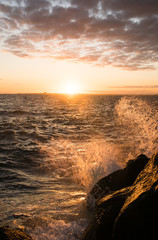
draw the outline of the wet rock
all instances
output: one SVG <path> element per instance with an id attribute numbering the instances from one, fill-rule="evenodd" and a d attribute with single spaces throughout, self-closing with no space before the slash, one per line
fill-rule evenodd
<path id="1" fill-rule="evenodd" d="M 97 240 L 95 239 L 102 240 L 107 239 L 112 239 L 112 233 L 113 227 L 115 220 L 119 213 L 127 197 L 131 192 L 131 190 L 129 186 L 128 188 L 124 188 L 107 195 L 98 201 L 96 203 L 95 211 L 95 215 L 93 220 L 92 222 L 85 231 L 83 238 L 85 240 L 91 240 L 89 239 Z"/>
<path id="2" fill-rule="evenodd" d="M 134 239 L 142 239 L 146 237 L 153 240 L 156 235 L 156 227 L 158 223 L 157 219 L 158 213 L 158 154 L 153 156 L 150 160 L 143 155 L 141 155 L 134 160 L 129 162 L 123 172 L 122 170 L 123 176 L 119 185 L 118 182 L 116 188 L 120 188 L 122 183 L 122 188 L 115 191 L 113 185 L 112 186 L 108 192 L 105 188 L 105 192 L 102 184 L 102 192 L 104 192 L 104 196 L 99 194 L 99 198 L 97 200 L 97 195 L 95 195 L 96 201 L 96 205 L 94 211 L 94 218 L 91 223 L 85 231 L 82 240 L 100 240 L 107 239 L 105 240 Z M 116 176 L 118 177 L 118 170 L 113 174 L 115 175 L 111 174 L 99 182 L 105 181 L 103 182 L 105 183 L 104 188 L 111 184 L 106 181 L 108 180 L 110 175 Z M 125 172 L 131 173 L 131 176 L 125 175 Z M 112 177 L 113 184 L 116 179 Z M 123 184 L 123 179 L 128 182 L 124 183 Z M 119 174 L 121 177 L 121 173 L 119 169 Z M 142 167 L 144 163 L 144 167 Z M 119 182 L 119 178 L 117 179 Z"/>
<path id="3" fill-rule="evenodd" d="M 136 180 L 132 188 L 132 193 L 127 199 L 118 216 L 115 221 L 113 232 L 113 239 L 143 239 L 145 238 L 154 239 L 157 234 L 158 216 L 158 154 L 151 159 L 144 170 L 140 174 Z"/>
<path id="4" fill-rule="evenodd" d="M 134 182 L 139 173 L 141 172 L 149 160 L 145 155 L 142 154 L 137 157 L 137 158 L 133 160 L 129 160 L 126 167 L 123 169 L 118 170 L 105 177 L 98 181 L 98 182 L 93 188 L 87 198 L 87 207 L 90 211 L 94 206 L 95 205 L 94 203 L 96 199 L 100 199 L 107 194 L 111 193 L 110 192 L 118 190 L 132 185 Z"/>
<path id="5" fill-rule="evenodd" d="M 32 240 L 32 238 L 28 236 L 25 232 L 19 229 L 13 229 L 8 226 L 4 226 L 6 227 L 0 227 L 0 239 L 3 240 Z"/>

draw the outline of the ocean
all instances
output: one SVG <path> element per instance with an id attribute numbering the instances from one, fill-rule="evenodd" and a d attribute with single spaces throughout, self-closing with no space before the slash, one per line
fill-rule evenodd
<path id="1" fill-rule="evenodd" d="M 35 240 L 75 240 L 80 238 L 89 221 L 88 217 L 84 213 L 84 204 L 87 194 L 98 180 L 117 169 L 124 167 L 127 161 L 142 153 L 149 157 L 158 151 L 158 95 L 144 96 L 89 95 L 83 94 L 73 95 L 51 94 L 12 94 L 14 95 L 0 94 L 0 226 L 8 225 L 12 227 L 24 229 Z"/>

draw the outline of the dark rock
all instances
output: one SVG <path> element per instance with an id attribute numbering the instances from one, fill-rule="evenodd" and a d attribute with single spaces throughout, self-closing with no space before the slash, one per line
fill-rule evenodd
<path id="1" fill-rule="evenodd" d="M 91 222 L 86 229 L 82 237 L 82 240 L 96 240 L 96 232 L 98 227 L 96 223 L 96 220 L 95 220 L 91 221 Z"/>
<path id="2" fill-rule="evenodd" d="M 124 188 L 106 196 L 100 200 L 96 202 L 95 215 L 95 217 L 86 230 L 83 237 L 84 240 L 95 240 L 112 239 L 112 231 L 114 222 L 120 211 L 127 197 L 130 193 L 130 188 Z"/>
<path id="3" fill-rule="evenodd" d="M 121 170 L 117 171 L 101 180 L 100 183 L 104 182 L 106 184 L 101 185 L 102 191 L 104 193 L 104 197 L 99 194 L 99 198 L 96 200 L 96 204 L 94 218 L 91 223 L 85 231 L 83 236 L 83 240 L 100 240 L 107 239 L 105 240 L 134 239 L 142 239 L 146 237 L 153 239 L 156 234 L 156 227 L 158 223 L 157 217 L 158 213 L 158 155 L 154 155 L 150 160 L 143 155 L 140 155 L 136 160 L 128 162 L 126 168 L 122 170 L 123 176 L 119 183 L 116 182 L 117 187 L 112 186 L 116 180 L 116 178 L 119 182 L 119 176 L 121 176 Z M 107 181 L 112 174 L 112 185 Z M 110 190 L 105 189 L 107 185 L 110 186 Z M 120 188 L 122 183 L 122 188 L 118 190 L 114 188 Z M 128 182 L 124 183 L 123 184 L 123 179 Z M 127 173 L 132 175 L 127 177 Z M 97 199 L 97 195 L 94 196 Z M 145 166 L 142 168 L 143 164 Z"/>
<path id="4" fill-rule="evenodd" d="M 115 191 L 132 185 L 134 182 L 139 173 L 141 172 L 149 160 L 145 155 L 141 154 L 134 160 L 130 160 L 127 164 L 127 166 L 123 169 L 118 170 L 105 177 L 98 181 L 98 182 L 93 188 L 87 198 L 87 206 L 88 210 L 89 210 L 93 209 L 95 200 L 101 199 L 104 196 L 112 191 Z"/>
<path id="5" fill-rule="evenodd" d="M 96 239 L 101 239 L 99 240 L 106 239 L 111 239 L 112 237 L 112 231 L 114 222 L 120 211 L 126 199 L 130 192 L 130 189 L 126 188 L 123 189 L 118 191 L 100 200 L 98 204 L 97 205 L 97 213 L 96 218 L 97 222 Z"/>
<path id="6" fill-rule="evenodd" d="M 13 229 L 8 226 L 4 226 L 6 227 L 0 227 L 0 239 L 3 240 L 32 240 L 32 238 L 28 236 L 25 232 L 19 229 Z"/>
<path id="7" fill-rule="evenodd" d="M 130 204 L 125 211 L 123 211 L 117 219 L 115 225 L 114 223 L 113 239 L 117 240 L 122 239 L 122 240 L 127 239 L 131 240 L 136 239 L 154 239 L 157 234 L 158 216 L 158 189 L 151 189 L 138 197 L 135 201 Z"/>
<path id="8" fill-rule="evenodd" d="M 122 208 L 118 216 L 115 221 L 113 235 L 113 239 L 143 239 L 145 238 L 154 239 L 157 234 L 158 216 L 158 154 L 151 159 L 144 170 L 140 174 L 132 187 L 133 189 L 132 193 L 126 200 L 126 202 Z"/>

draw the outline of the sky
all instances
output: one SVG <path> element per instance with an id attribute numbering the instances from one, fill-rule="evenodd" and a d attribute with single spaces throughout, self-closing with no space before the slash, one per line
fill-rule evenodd
<path id="1" fill-rule="evenodd" d="M 11 93 L 70 92 L 90 93 L 147 94 L 145 93 L 158 94 L 158 4 L 158 0 L 67 0 L 0 0 L 0 93 Z"/>

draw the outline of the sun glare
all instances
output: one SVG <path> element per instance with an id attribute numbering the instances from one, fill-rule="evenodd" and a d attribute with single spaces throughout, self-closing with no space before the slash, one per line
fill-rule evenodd
<path id="1" fill-rule="evenodd" d="M 75 94 L 79 93 L 79 91 L 77 85 L 70 83 L 66 85 L 63 91 L 63 93 L 72 95 Z"/>

